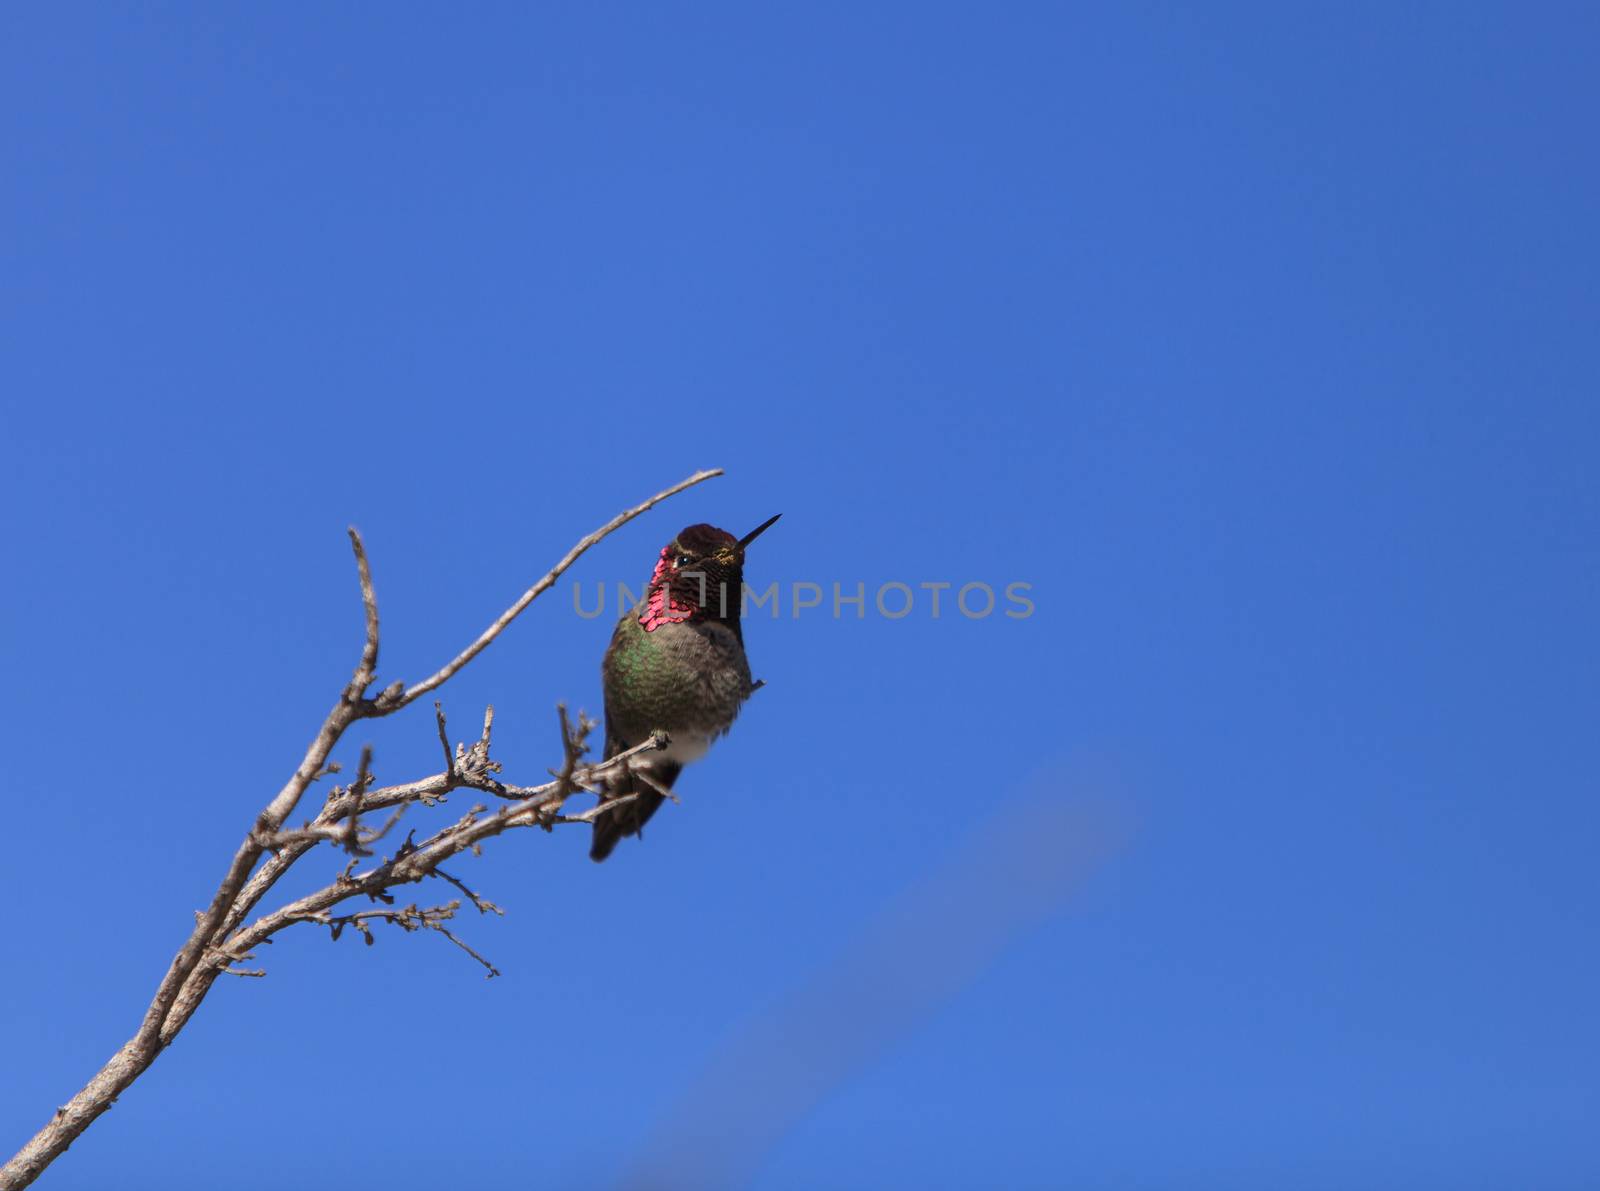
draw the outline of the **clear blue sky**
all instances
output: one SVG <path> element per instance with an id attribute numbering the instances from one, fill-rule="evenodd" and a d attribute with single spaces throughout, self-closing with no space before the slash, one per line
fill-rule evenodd
<path id="1" fill-rule="evenodd" d="M 3 746 L 7 816 L 0 1148 L 9 1153 L 125 1038 L 253 814 L 284 779 L 356 658 L 360 619 L 343 527 L 366 532 L 385 622 L 384 681 L 431 672 L 593 524 L 701 466 L 729 474 L 634 524 L 583 561 L 578 578 L 638 584 L 676 528 L 785 517 L 751 552 L 753 581 L 1032 583 L 1031 618 L 764 616 L 746 630 L 762 693 L 648 833 L 593 867 L 582 831 L 500 839 L 470 871 L 509 917 L 460 925 L 506 974 L 490 982 L 442 939 L 385 934 L 372 949 L 305 929 L 266 952 L 267 980 L 222 983 L 179 1043 L 46 1177 L 49 1188 L 607 1187 L 648 1166 L 718 1064 L 766 1028 L 773 1084 L 846 1036 L 832 1068 L 747 1157 L 756 1187 L 1575 1188 L 1600 1185 L 1596 838 L 1597 380 L 1597 16 L 1590 5 L 1252 6 L 628 8 L 579 15 L 520 6 L 8 6 L 0 21 L 0 372 L 4 423 Z M 492 700 L 508 776 L 531 781 L 557 760 L 553 702 L 597 708 L 606 623 L 577 618 L 564 583 L 445 693 L 459 736 Z M 993 860 L 997 837 L 1034 861 L 1059 807 L 1109 793 L 1137 826 L 1072 895 L 1024 913 L 1029 877 Z M 367 728 L 385 781 L 428 773 L 438 750 L 427 706 Z M 926 913 L 951 872 L 982 875 L 969 904 Z"/>

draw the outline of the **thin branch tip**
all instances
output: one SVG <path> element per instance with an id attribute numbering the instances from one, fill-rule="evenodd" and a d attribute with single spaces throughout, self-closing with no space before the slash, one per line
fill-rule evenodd
<path id="1" fill-rule="evenodd" d="M 432 675 L 410 687 L 391 711 L 407 704 L 439 687 L 473 659 L 494 640 L 541 594 L 552 586 L 589 549 L 627 523 L 653 508 L 657 504 L 700 483 L 724 474 L 720 468 L 698 472 L 614 517 L 604 525 L 579 540 L 555 566 L 528 589 L 466 648 Z"/>

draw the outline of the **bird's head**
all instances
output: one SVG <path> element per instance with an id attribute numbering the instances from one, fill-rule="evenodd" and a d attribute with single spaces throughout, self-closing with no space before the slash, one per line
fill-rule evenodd
<path id="1" fill-rule="evenodd" d="M 740 539 L 727 531 L 704 523 L 684 527 L 660 552 L 648 586 L 640 622 L 649 632 L 661 624 L 703 619 L 739 620 L 742 597 L 742 576 L 746 547 L 780 518 L 781 514 L 773 516 Z"/>

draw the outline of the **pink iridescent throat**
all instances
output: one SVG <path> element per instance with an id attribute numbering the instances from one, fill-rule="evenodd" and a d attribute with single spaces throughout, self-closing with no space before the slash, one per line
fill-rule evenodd
<path id="1" fill-rule="evenodd" d="M 685 622 L 694 615 L 695 609 L 672 598 L 670 578 L 672 549 L 670 545 L 662 550 L 649 584 L 649 592 L 644 610 L 639 617 L 639 622 L 646 632 L 652 632 L 664 624 Z"/>

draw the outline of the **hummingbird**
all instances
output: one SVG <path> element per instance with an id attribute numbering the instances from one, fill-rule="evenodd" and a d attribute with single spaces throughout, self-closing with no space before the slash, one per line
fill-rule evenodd
<path id="1" fill-rule="evenodd" d="M 753 683 L 742 637 L 742 575 L 746 547 L 779 519 L 779 513 L 742 538 L 705 523 L 688 526 L 661 549 L 644 595 L 619 620 L 602 662 L 605 715 L 605 758 L 639 744 L 659 729 L 670 738 L 666 749 L 641 753 L 629 761 L 629 770 L 609 780 L 602 797 L 606 802 L 632 793 L 636 798 L 595 818 L 590 856 L 596 863 L 607 858 L 621 837 L 638 834 L 665 799 L 660 790 L 670 790 L 684 765 L 704 755 L 714 741 L 730 729 L 742 705 L 760 683 Z M 641 769 L 647 781 L 634 776 Z"/>

